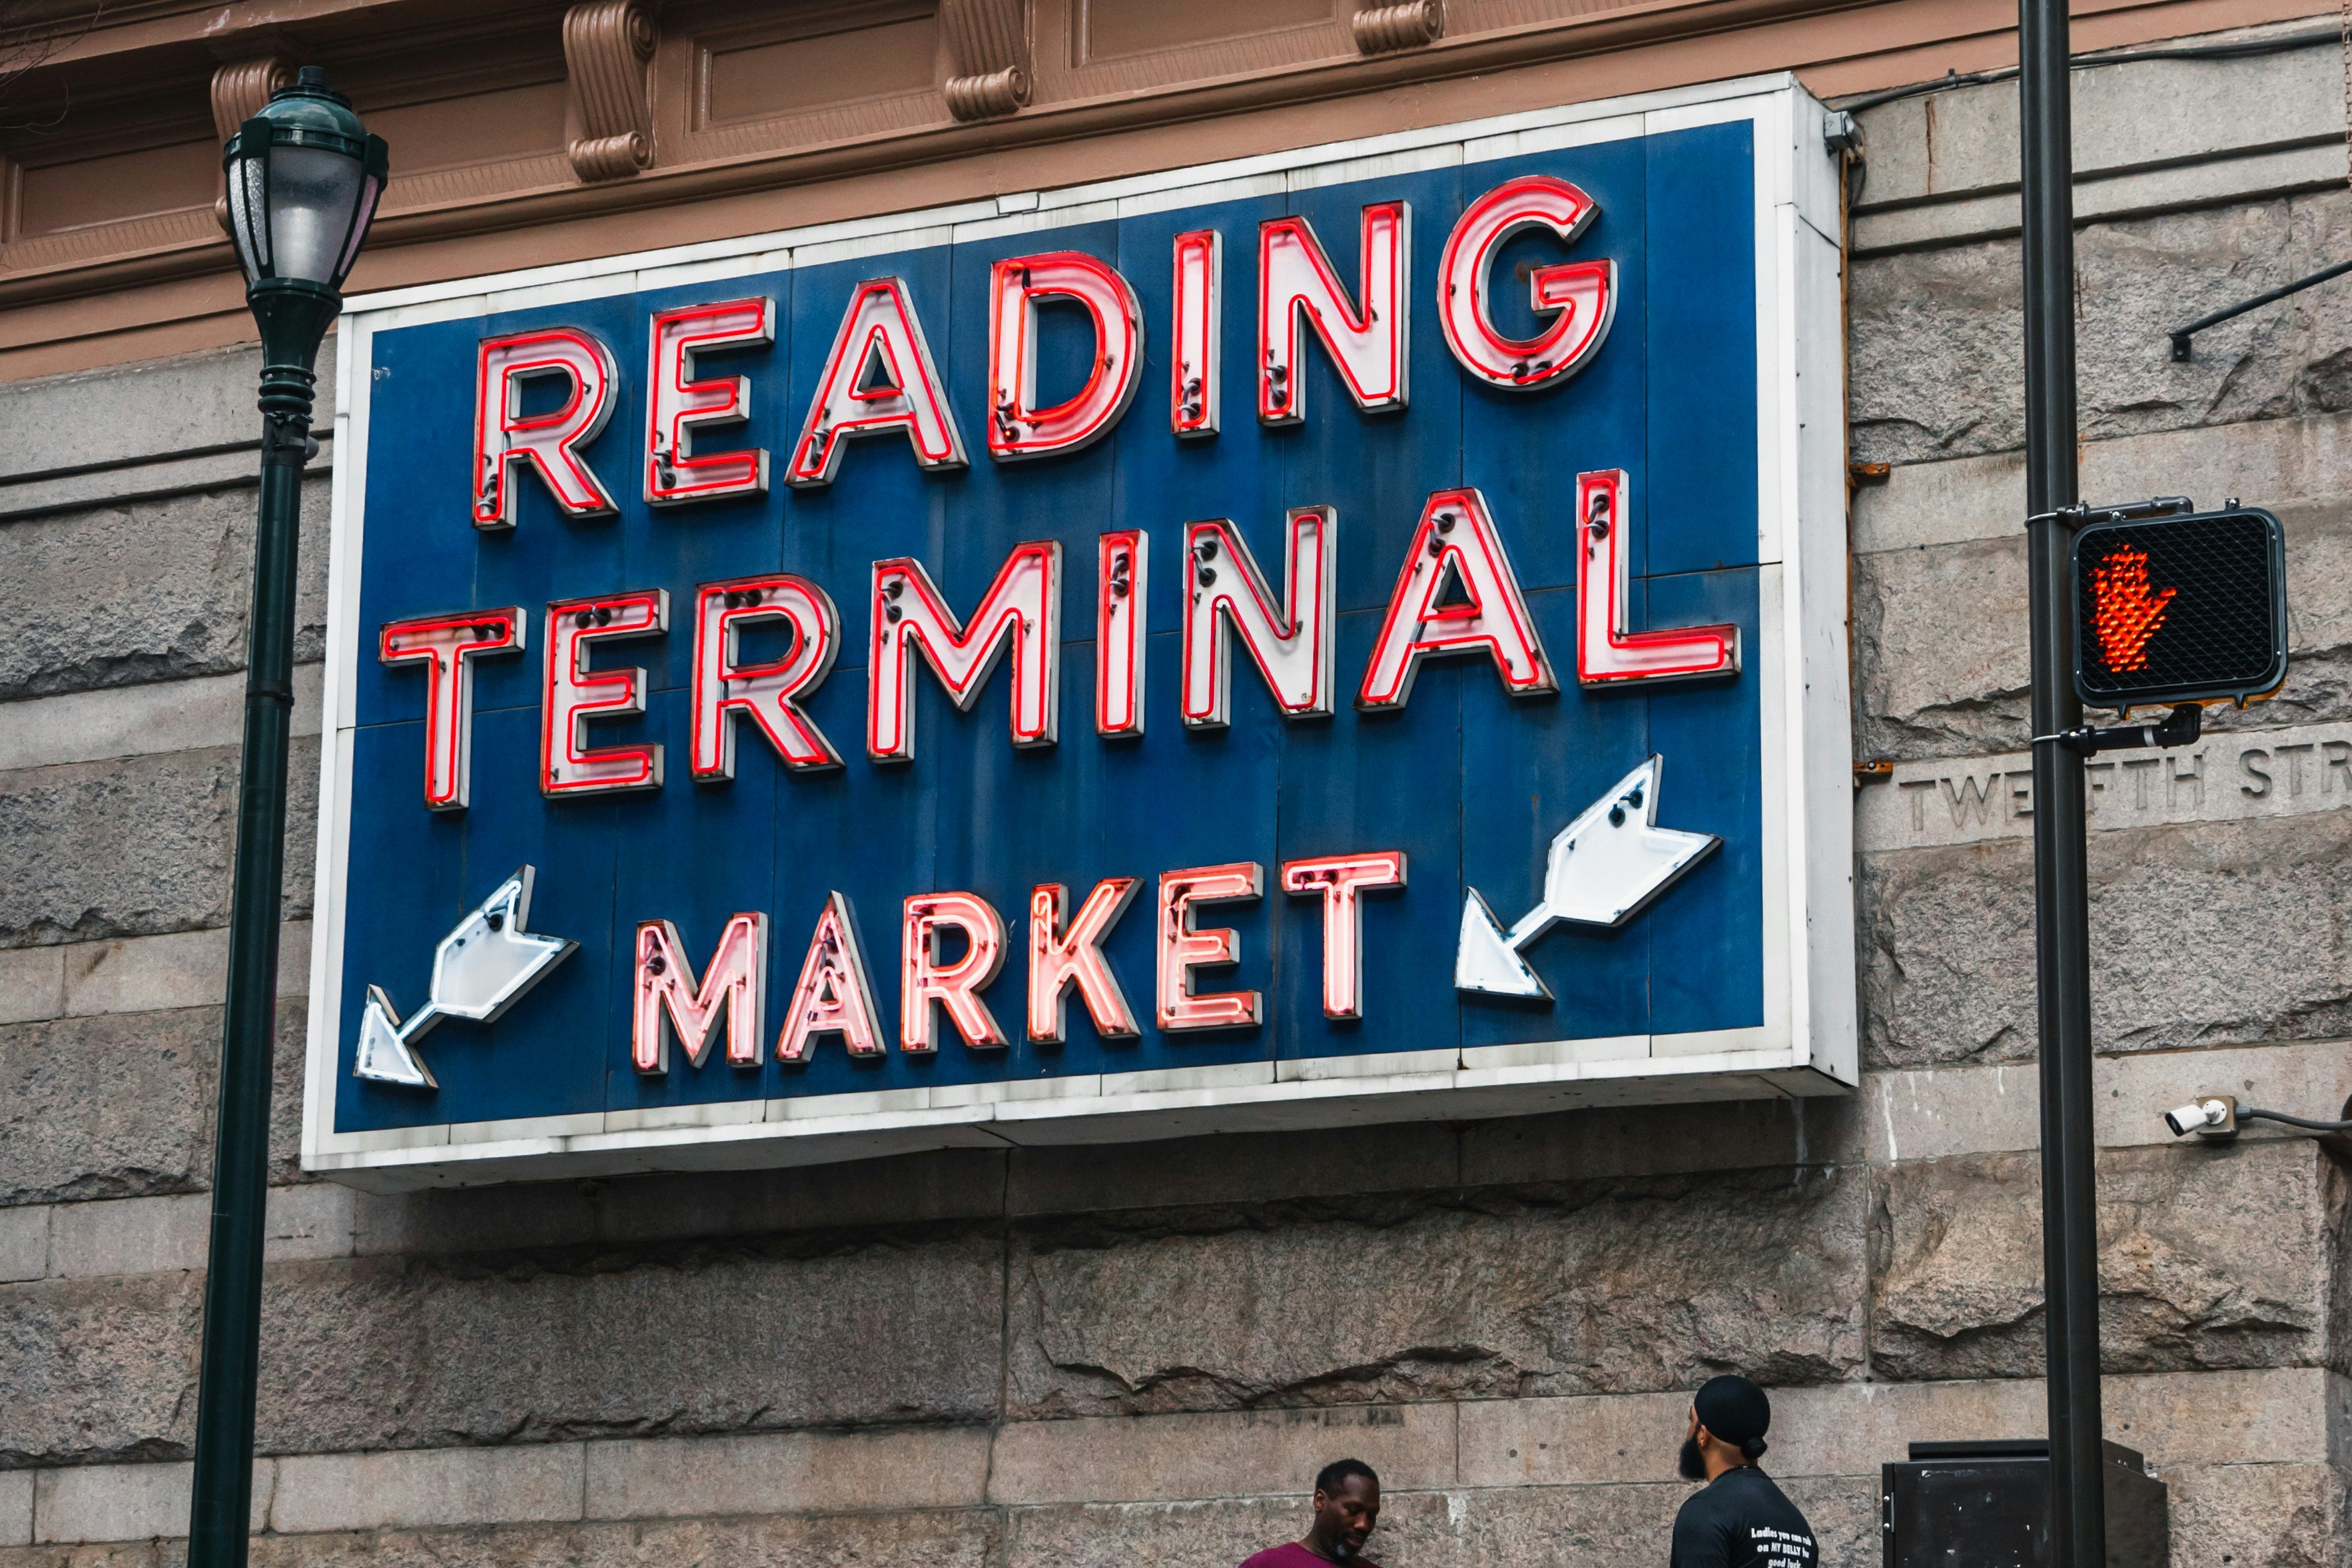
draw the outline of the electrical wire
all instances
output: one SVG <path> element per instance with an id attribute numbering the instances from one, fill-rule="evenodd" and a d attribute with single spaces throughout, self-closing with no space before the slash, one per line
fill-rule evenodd
<path id="1" fill-rule="evenodd" d="M 2352 184 L 2352 0 L 2341 0 L 2339 14 L 2339 32 L 2341 37 L 2345 118 L 2345 142 L 2347 157 L 2347 184 Z"/>
<path id="2" fill-rule="evenodd" d="M 2341 46 L 2345 36 L 2341 27 L 2213 44 L 2149 48 L 2122 47 L 2072 55 L 2071 67 L 2076 70 L 2148 60 L 2217 60 L 2290 51 L 2326 44 Z M 2020 73 L 2015 66 L 1972 73 L 1949 72 L 1943 78 L 1834 101 L 1832 107 L 1851 114 L 1911 97 L 2012 79 Z"/>
<path id="3" fill-rule="evenodd" d="M 2327 1133 L 2352 1131 L 2352 1121 L 2323 1121 L 2307 1119 L 2266 1110 L 2241 1107 L 2235 1111 L 2239 1121 L 2257 1120 L 2272 1121 L 2311 1131 Z"/>

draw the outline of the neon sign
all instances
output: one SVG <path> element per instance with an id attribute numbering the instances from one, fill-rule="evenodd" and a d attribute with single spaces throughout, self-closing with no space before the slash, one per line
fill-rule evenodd
<path id="1" fill-rule="evenodd" d="M 307 1161 L 379 1185 L 664 1165 L 789 1162 L 957 1143 L 1082 1140 L 1404 1116 L 1484 1116 L 1608 1099 L 1836 1092 L 1853 1068 L 1833 246 L 1818 105 L 1786 81 L 1656 110 L 1601 105 L 1078 190 L 359 300 L 346 318 Z"/>

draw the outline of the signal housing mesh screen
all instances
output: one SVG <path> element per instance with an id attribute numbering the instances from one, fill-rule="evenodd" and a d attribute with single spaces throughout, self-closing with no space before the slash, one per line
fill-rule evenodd
<path id="1" fill-rule="evenodd" d="M 2263 512 L 2242 511 L 2183 518 L 2088 525 L 2076 537 L 2077 683 L 2082 700 L 2097 706 L 2257 695 L 2273 689 L 2284 674 L 2283 592 L 2277 575 L 2283 558 L 2275 521 Z"/>

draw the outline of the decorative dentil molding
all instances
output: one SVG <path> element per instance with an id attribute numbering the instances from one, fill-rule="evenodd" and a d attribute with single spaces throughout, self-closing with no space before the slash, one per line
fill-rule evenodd
<path id="1" fill-rule="evenodd" d="M 651 108 L 646 67 L 656 49 L 656 30 L 651 8 L 644 0 L 583 0 L 567 10 L 562 24 L 563 47 L 579 135 L 568 143 L 567 155 L 581 181 L 590 183 L 625 178 L 647 167 L 651 161 Z"/>
<path id="2" fill-rule="evenodd" d="M 1444 33 L 1444 0 L 1406 0 L 1402 3 L 1369 5 L 1358 10 L 1352 18 L 1352 34 L 1360 52 L 1367 56 L 1424 46 L 1434 42 Z"/>
<path id="3" fill-rule="evenodd" d="M 953 61 L 953 70 L 943 89 L 951 112 L 959 121 L 974 121 L 1009 114 L 1030 103 L 1032 89 L 1030 38 L 1025 0 L 940 0 L 939 14 Z"/>

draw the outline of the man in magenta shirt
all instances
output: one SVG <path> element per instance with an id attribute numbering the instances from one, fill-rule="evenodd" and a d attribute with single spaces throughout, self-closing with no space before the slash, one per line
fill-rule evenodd
<path id="1" fill-rule="evenodd" d="M 1377 1522 L 1381 1507 L 1380 1482 L 1372 1468 L 1360 1460 L 1346 1458 L 1328 1465 L 1317 1475 L 1312 1500 L 1314 1515 L 1309 1530 L 1301 1540 L 1263 1551 L 1245 1560 L 1241 1568 L 1379 1568 L 1362 1551 Z"/>

